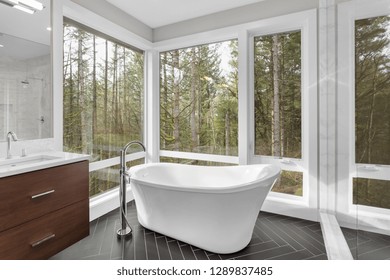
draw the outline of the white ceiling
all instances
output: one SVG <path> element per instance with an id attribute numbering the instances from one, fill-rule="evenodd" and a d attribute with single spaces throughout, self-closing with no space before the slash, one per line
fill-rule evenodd
<path id="1" fill-rule="evenodd" d="M 105 0 L 115 6 L 152 28 L 155 28 L 174 23 L 222 11 L 258 2 L 266 1 L 264 0 Z"/>

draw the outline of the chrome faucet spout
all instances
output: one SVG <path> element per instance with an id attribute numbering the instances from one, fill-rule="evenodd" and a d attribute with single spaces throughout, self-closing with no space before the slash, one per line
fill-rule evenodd
<path id="1" fill-rule="evenodd" d="M 11 140 L 16 141 L 18 141 L 18 139 L 15 133 L 11 131 L 10 130 L 7 134 L 7 157 L 5 158 L 9 159 L 12 158 L 11 149 Z"/>
<path id="2" fill-rule="evenodd" d="M 118 237 L 127 236 L 131 235 L 132 229 L 126 218 L 127 214 L 126 188 L 128 182 L 130 184 L 130 176 L 126 169 L 126 157 L 127 149 L 132 145 L 137 145 L 141 146 L 144 152 L 147 152 L 145 146 L 139 141 L 131 141 L 124 146 L 120 151 L 120 186 L 119 190 L 120 204 L 120 220 L 121 228 L 117 230 Z"/>
<path id="3" fill-rule="evenodd" d="M 127 151 L 128 148 L 133 145 L 140 145 L 144 152 L 146 152 L 146 148 L 145 148 L 144 144 L 139 141 L 132 141 L 128 143 L 121 149 L 120 153 L 121 153 L 120 157 L 121 155 L 120 161 L 121 159 L 120 165 L 121 163 L 121 169 L 124 171 L 126 167 L 126 162 L 125 158 Z"/>

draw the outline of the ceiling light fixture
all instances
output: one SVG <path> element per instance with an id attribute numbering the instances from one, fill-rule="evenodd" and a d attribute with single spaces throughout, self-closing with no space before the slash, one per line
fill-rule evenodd
<path id="1" fill-rule="evenodd" d="M 29 8 L 23 7 L 25 6 L 18 5 L 14 5 L 13 7 L 19 10 L 30 14 L 34 14 L 35 12 L 36 11 Z"/>
<path id="2" fill-rule="evenodd" d="M 0 0 L 0 3 L 2 3 L 9 6 L 17 9 L 27 13 L 32 14 L 36 12 L 36 11 L 40 11 L 43 10 L 44 7 L 42 3 L 35 0 L 18 0 L 20 1 L 14 0 Z"/>
<path id="3" fill-rule="evenodd" d="M 39 11 L 43 10 L 44 7 L 42 3 L 35 0 L 20 0 L 18 1 L 12 0 L 9 1 L 16 3 L 15 4 L 23 5 Z"/>

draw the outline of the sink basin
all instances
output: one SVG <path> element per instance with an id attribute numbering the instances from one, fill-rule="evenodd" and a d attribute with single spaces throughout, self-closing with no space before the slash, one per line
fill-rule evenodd
<path id="1" fill-rule="evenodd" d="M 81 154 L 70 153 L 59 151 L 48 151 L 32 154 L 30 154 L 25 157 L 16 156 L 10 159 L 0 158 L 0 178 L 31 172 L 68 164 L 89 160 L 90 156 L 89 155 Z"/>
<path id="2" fill-rule="evenodd" d="M 0 172 L 8 171 L 20 167 L 31 165 L 33 165 L 37 163 L 42 163 L 53 160 L 60 159 L 60 157 L 51 156 L 47 155 L 36 155 L 34 156 L 30 156 L 11 159 L 7 159 L 0 161 Z"/>

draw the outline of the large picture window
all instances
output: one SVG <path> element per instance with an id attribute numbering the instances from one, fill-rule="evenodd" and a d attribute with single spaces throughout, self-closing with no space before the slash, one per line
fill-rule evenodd
<path id="1" fill-rule="evenodd" d="M 337 114 L 338 127 L 337 134 L 338 165 L 337 172 L 338 181 L 337 192 L 337 210 L 343 223 L 350 223 L 351 218 L 356 220 L 360 229 L 378 232 L 389 232 L 390 195 L 389 197 L 390 177 L 390 77 L 389 71 L 390 53 L 390 9 L 387 1 L 377 1 L 375 5 L 370 2 L 357 4 L 352 2 L 339 4 L 337 21 L 338 45 L 337 61 L 338 67 L 337 77 L 338 81 L 337 94 L 338 109 Z"/>
<path id="2" fill-rule="evenodd" d="M 91 155 L 92 162 L 118 157 L 118 150 L 130 140 L 142 140 L 143 126 L 144 56 L 142 52 L 132 47 L 87 28 L 69 21 L 65 21 L 64 28 L 64 83 L 63 106 L 64 122 L 63 135 L 64 151 L 81 153 Z M 95 171 L 90 174 L 90 195 L 93 196 L 120 184 L 113 179 L 113 173 L 117 174 L 117 168 L 113 167 Z"/>
<path id="3" fill-rule="evenodd" d="M 371 18 L 355 21 L 355 103 L 356 163 L 377 164 L 390 165 L 390 71 L 390 15 Z"/>
<path id="4" fill-rule="evenodd" d="M 237 40 L 234 40 L 168 51 L 160 53 L 160 150 L 234 156 L 237 156 L 238 134 L 238 81 Z"/>
<path id="5" fill-rule="evenodd" d="M 390 71 L 390 16 L 379 16 L 355 21 L 355 159 L 356 163 L 361 165 L 363 171 L 370 170 L 374 171 L 379 171 L 379 167 L 390 166 Z M 389 189 L 390 183 L 387 172 L 387 177 L 379 176 L 377 172 L 373 172 L 363 175 L 359 171 L 358 178 L 353 179 L 353 203 L 380 208 L 390 208 L 390 204 Z M 366 178 L 367 175 L 372 178 Z"/>

